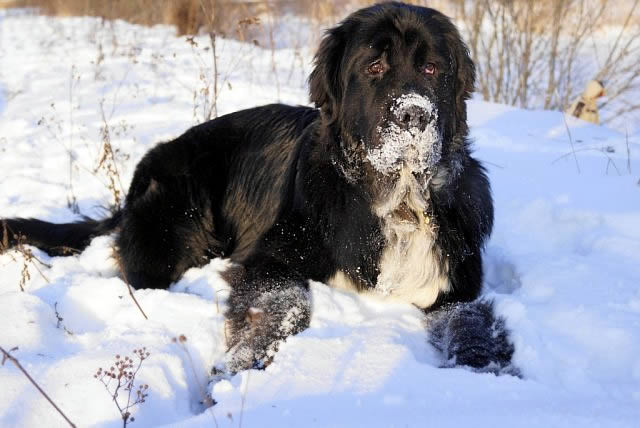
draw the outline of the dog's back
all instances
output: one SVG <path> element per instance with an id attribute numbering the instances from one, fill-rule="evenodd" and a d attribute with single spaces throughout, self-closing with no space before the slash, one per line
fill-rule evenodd
<path id="1" fill-rule="evenodd" d="M 81 252 L 94 237 L 117 231 L 117 252 L 126 277 L 135 287 L 163 288 L 176 279 L 189 267 L 202 265 L 212 258 L 234 254 L 234 258 L 240 260 L 248 255 L 262 233 L 274 223 L 284 202 L 284 188 L 290 184 L 298 149 L 299 138 L 318 115 L 315 109 L 274 104 L 232 113 L 194 127 L 172 141 L 159 144 L 147 153 L 138 164 L 123 208 L 110 217 L 99 220 L 85 218 L 76 222 L 56 224 L 36 219 L 13 218 L 0 220 L 0 251 L 23 245 L 33 245 L 53 256 L 65 256 Z"/>

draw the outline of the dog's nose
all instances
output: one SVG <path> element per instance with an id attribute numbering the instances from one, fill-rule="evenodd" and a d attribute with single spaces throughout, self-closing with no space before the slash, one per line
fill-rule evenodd
<path id="1" fill-rule="evenodd" d="M 431 119 L 431 114 L 425 109 L 418 105 L 412 104 L 397 106 L 394 112 L 397 122 L 402 128 L 407 129 L 417 128 L 421 131 L 425 130 L 427 125 Z"/>

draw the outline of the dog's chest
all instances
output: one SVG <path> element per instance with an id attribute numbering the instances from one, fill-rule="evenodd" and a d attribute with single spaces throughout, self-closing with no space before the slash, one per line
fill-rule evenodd
<path id="1" fill-rule="evenodd" d="M 401 181 L 398 187 L 385 203 L 376 207 L 376 214 L 381 218 L 381 231 L 384 236 L 385 244 L 378 262 L 379 274 L 376 279 L 375 287 L 364 290 L 364 293 L 384 299 L 413 304 L 421 308 L 427 308 L 434 304 L 439 294 L 449 292 L 448 264 L 445 256 L 436 241 L 436 227 L 426 213 L 428 204 L 419 194 L 414 187 L 414 183 Z M 345 273 L 339 272 L 328 282 L 334 287 L 358 291 L 359 289 Z"/>
<path id="2" fill-rule="evenodd" d="M 434 233 L 427 223 L 413 229 L 408 224 L 399 224 L 392 219 L 386 222 L 384 230 L 386 241 L 386 245 L 379 263 L 380 274 L 377 279 L 375 293 L 389 299 L 413 304 L 422 308 L 430 307 L 436 300 L 439 294 L 449 290 L 448 268 L 436 243 Z"/>

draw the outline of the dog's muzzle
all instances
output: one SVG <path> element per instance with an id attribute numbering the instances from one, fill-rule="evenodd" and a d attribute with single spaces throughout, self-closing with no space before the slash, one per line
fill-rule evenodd
<path id="1" fill-rule="evenodd" d="M 430 174 L 441 157 L 442 143 L 442 136 L 438 127 L 438 111 L 434 104 L 426 97 L 410 92 L 395 99 L 390 110 L 391 114 L 387 123 L 377 128 L 380 144 L 368 150 L 366 160 L 379 172 L 386 175 L 400 171 L 404 167 L 417 174 Z"/>

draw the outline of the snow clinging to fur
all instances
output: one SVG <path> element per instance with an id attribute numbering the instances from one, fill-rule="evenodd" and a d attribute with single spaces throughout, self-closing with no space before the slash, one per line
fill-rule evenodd
<path id="1" fill-rule="evenodd" d="M 395 99 L 395 105 L 391 110 L 398 120 L 407 107 L 417 107 L 431 118 L 423 131 L 414 126 L 404 129 L 392 122 L 377 128 L 381 142 L 380 146 L 369 150 L 366 157 L 367 161 L 378 171 L 386 175 L 400 170 L 403 163 L 413 172 L 422 172 L 430 170 L 441 158 L 442 137 L 437 128 L 438 111 L 430 100 L 419 95 L 411 93 L 403 95 Z"/>

